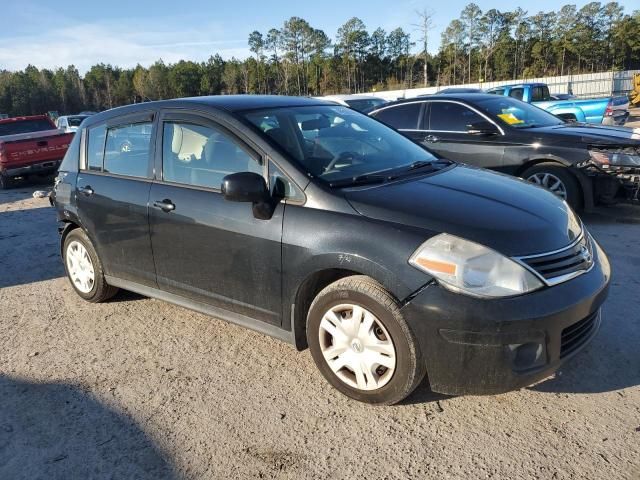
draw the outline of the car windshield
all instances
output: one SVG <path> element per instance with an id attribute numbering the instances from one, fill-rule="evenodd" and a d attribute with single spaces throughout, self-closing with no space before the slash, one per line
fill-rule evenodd
<path id="1" fill-rule="evenodd" d="M 391 171 L 407 169 L 437 160 L 433 155 L 415 143 L 394 130 L 371 118 L 344 106 L 322 106 L 313 106 L 274 108 L 244 113 L 245 118 L 297 161 L 308 173 L 330 184 L 339 183 L 345 180 Z"/>
<path id="2" fill-rule="evenodd" d="M 82 122 L 85 118 L 88 118 L 85 116 L 76 116 L 72 117 L 68 117 L 68 122 L 69 126 L 74 127 L 79 127 Z"/>
<path id="3" fill-rule="evenodd" d="M 350 99 L 344 101 L 352 108 L 360 112 L 364 112 L 366 113 L 386 103 L 386 101 L 382 99 Z"/>
<path id="4" fill-rule="evenodd" d="M 526 128 L 545 127 L 563 124 L 564 122 L 557 117 L 539 108 L 515 99 L 508 97 L 497 96 L 492 98 L 474 101 L 474 104 L 478 107 L 504 123 L 514 128 Z"/>

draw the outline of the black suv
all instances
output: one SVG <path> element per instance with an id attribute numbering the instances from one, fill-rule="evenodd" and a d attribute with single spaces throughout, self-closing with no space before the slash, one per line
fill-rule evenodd
<path id="1" fill-rule="evenodd" d="M 371 116 L 397 129 L 438 155 L 454 161 L 492 169 L 520 177 L 546 188 L 565 200 L 574 208 L 590 208 L 597 203 L 612 203 L 620 199 L 637 201 L 640 193 L 640 133 L 630 128 L 567 122 L 537 107 L 513 98 L 481 93 L 454 93 L 445 95 L 433 95 L 398 101 L 381 107 L 371 112 Z"/>
<path id="2" fill-rule="evenodd" d="M 194 98 L 133 105 L 100 113 L 85 120 L 61 166 L 54 193 L 61 234 L 61 250 L 68 277 L 77 293 L 91 303 L 107 300 L 120 288 L 165 300 L 275 336 L 302 349 L 308 346 L 321 373 L 341 392 L 364 402 L 392 404 L 408 396 L 427 372 L 432 390 L 451 394 L 504 392 L 546 377 L 594 336 L 600 324 L 600 307 L 606 296 L 611 272 L 606 256 L 565 202 L 545 190 L 522 181 L 438 159 L 396 131 L 363 114 L 321 100 L 262 96 L 227 96 Z"/>

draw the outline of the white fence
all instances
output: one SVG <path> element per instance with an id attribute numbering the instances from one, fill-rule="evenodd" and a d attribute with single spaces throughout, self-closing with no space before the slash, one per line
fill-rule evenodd
<path id="1" fill-rule="evenodd" d="M 445 88 L 452 87 L 465 87 L 487 89 L 499 86 L 536 82 L 546 83 L 549 87 L 551 93 L 571 93 L 581 98 L 591 98 L 615 95 L 625 95 L 633 89 L 633 73 L 640 73 L 640 70 L 630 70 L 628 71 L 614 71 L 574 75 L 570 75 L 491 82 L 450 85 L 445 86 L 374 92 L 370 92 L 362 95 L 373 95 L 389 100 L 394 100 L 402 98 L 411 98 L 425 94 L 433 94 Z"/>

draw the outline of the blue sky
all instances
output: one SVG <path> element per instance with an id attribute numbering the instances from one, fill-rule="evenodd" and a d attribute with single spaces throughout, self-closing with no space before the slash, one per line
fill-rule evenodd
<path id="1" fill-rule="evenodd" d="M 359 16 L 370 31 L 380 26 L 388 31 L 400 26 L 417 38 L 418 34 L 413 26 L 416 10 L 426 8 L 434 11 L 434 27 L 430 34 L 431 51 L 437 49 L 441 31 L 467 4 L 467 0 L 450 0 L 442 3 L 416 0 L 369 0 L 365 2 L 349 2 L 337 0 L 325 0 L 286 2 L 248 0 L 216 2 L 212 0 L 110 0 L 106 1 L 68 0 L 61 2 L 46 0 L 1 0 L 0 69 L 22 69 L 28 64 L 50 68 L 75 64 L 82 73 L 93 64 L 101 62 L 130 67 L 137 64 L 148 65 L 161 58 L 166 62 L 174 62 L 180 59 L 203 60 L 218 52 L 225 58 L 248 56 L 247 37 L 252 30 L 265 32 L 274 27 L 279 27 L 290 16 L 302 16 L 316 28 L 322 28 L 333 40 L 339 26 L 352 16 Z M 518 3 L 530 13 L 559 8 L 564 2 L 549 0 Z M 519 5 L 509 0 L 475 1 L 484 11 L 494 7 L 503 10 L 514 9 Z M 627 12 L 639 7 L 636 0 L 621 0 Z M 575 2 L 579 7 L 588 2 Z"/>

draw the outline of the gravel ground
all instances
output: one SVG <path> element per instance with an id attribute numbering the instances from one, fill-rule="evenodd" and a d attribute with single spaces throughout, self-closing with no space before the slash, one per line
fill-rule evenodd
<path id="1" fill-rule="evenodd" d="M 98 305 L 83 303 L 63 277 L 54 214 L 46 199 L 31 199 L 32 187 L 0 193 L 0 479 L 231 478 L 379 478 L 640 479 L 640 219 L 640 208 L 613 207 L 586 218 L 591 231 L 609 253 L 614 271 L 611 295 L 605 306 L 603 327 L 593 342 L 553 378 L 521 391 L 490 397 L 446 397 L 433 394 L 424 384 L 403 404 L 395 407 L 372 407 L 349 400 L 330 388 L 314 367 L 309 354 L 267 337 L 163 302 L 121 292 L 112 302 Z"/>

